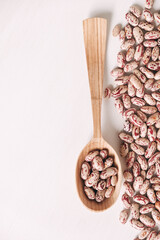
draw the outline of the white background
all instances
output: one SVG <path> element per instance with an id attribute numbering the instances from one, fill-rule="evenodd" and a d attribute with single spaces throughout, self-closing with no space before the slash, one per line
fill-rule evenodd
<path id="1" fill-rule="evenodd" d="M 89 17 L 104 17 L 108 19 L 106 64 L 104 82 L 104 87 L 109 86 L 113 87 L 113 81 L 109 73 L 116 64 L 116 57 L 120 44 L 118 40 L 112 37 L 111 32 L 114 25 L 118 23 L 125 24 L 125 14 L 134 2 L 144 6 L 144 0 L 135 1 L 121 0 L 0 0 L 0 7 L 0 240 L 75 240 L 119 239 L 128 240 L 136 237 L 137 231 L 132 229 L 128 223 L 123 227 L 119 222 L 119 213 L 122 208 L 121 195 L 115 205 L 108 210 L 101 213 L 91 212 L 83 206 L 77 195 L 75 181 L 75 169 L 78 156 L 82 149 L 92 137 L 92 114 L 83 39 L 82 20 Z M 108 100 L 103 99 L 102 114 L 102 129 L 104 138 L 118 151 L 119 141 L 117 136 L 123 125 L 123 121 L 114 108 L 114 103 L 112 99 Z M 154 8 L 159 8 L 157 0 Z"/>

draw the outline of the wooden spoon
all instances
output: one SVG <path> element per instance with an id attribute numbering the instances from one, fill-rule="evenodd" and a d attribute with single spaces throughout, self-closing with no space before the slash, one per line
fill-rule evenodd
<path id="1" fill-rule="evenodd" d="M 89 81 L 91 97 L 93 118 L 93 137 L 90 142 L 86 145 L 80 154 L 78 160 L 76 170 L 76 181 L 78 193 L 81 200 L 85 206 L 92 210 L 97 211 L 101 211 L 106 209 L 113 205 L 117 199 L 119 194 L 121 185 L 122 177 L 122 173 L 120 161 L 118 156 L 114 149 L 103 139 L 101 132 L 101 109 L 103 86 L 103 80 L 104 68 L 106 45 L 106 40 L 107 20 L 102 18 L 91 18 L 83 21 L 84 40 L 85 46 L 86 55 Z M 114 194 L 108 199 L 106 199 L 100 203 L 98 203 L 94 200 L 89 200 L 84 192 L 84 183 L 80 176 L 81 167 L 86 155 L 91 151 L 95 149 L 102 149 L 107 148 L 110 156 L 114 156 L 114 164 L 118 169 L 118 181 L 115 188 Z"/>

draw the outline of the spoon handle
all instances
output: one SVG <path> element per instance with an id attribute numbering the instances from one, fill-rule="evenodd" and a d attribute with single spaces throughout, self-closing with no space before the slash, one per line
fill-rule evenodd
<path id="1" fill-rule="evenodd" d="M 91 97 L 92 106 L 93 122 L 93 137 L 96 138 L 100 138 L 101 136 L 101 109 L 103 90 L 103 86 L 104 64 L 105 60 L 106 44 L 106 38 L 107 20 L 103 18 L 91 18 L 83 21 L 83 25 L 84 39 L 85 48 L 87 64 L 89 81 Z"/>

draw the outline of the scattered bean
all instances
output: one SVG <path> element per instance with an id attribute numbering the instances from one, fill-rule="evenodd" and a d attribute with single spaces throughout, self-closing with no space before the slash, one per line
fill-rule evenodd
<path id="1" fill-rule="evenodd" d="M 125 210 L 122 210 L 119 217 L 119 221 L 123 224 L 125 224 L 127 222 L 129 214 L 128 210 L 124 209 Z"/>

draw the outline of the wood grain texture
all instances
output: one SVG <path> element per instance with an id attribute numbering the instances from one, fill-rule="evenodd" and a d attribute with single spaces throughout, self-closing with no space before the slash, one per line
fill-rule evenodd
<path id="1" fill-rule="evenodd" d="M 88 74 L 90 89 L 92 105 L 93 119 L 93 133 L 94 137 L 100 137 L 101 135 L 101 107 L 103 90 L 103 86 L 104 64 L 105 60 L 106 44 L 106 36 L 107 24 L 107 20 L 102 18 L 93 18 L 91 19 L 87 19 L 83 21 L 84 42 L 85 46 L 86 57 L 88 72 Z"/>
<path id="2" fill-rule="evenodd" d="M 119 195 L 122 179 L 122 171 L 120 161 L 117 154 L 113 148 L 102 138 L 101 129 L 101 107 L 102 101 L 103 83 L 104 65 L 105 61 L 106 41 L 107 20 L 102 18 L 91 18 L 83 21 L 84 39 L 86 55 L 88 72 L 89 81 L 91 97 L 93 118 L 93 137 L 91 141 L 87 144 L 80 154 L 78 160 L 76 170 L 76 181 L 78 193 L 81 200 L 85 206 L 91 210 L 97 211 L 101 211 L 105 210 L 114 204 L 117 199 Z M 81 167 L 86 155 L 91 151 L 95 149 L 102 149 L 107 148 L 109 152 L 109 155 L 114 157 L 114 164 L 118 169 L 118 181 L 113 195 L 109 199 L 105 199 L 102 203 L 98 203 L 92 200 L 89 200 L 83 190 L 84 186 L 83 181 L 80 176 Z"/>

